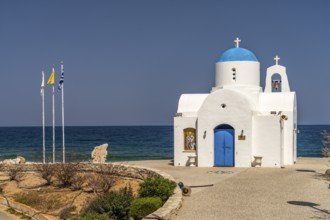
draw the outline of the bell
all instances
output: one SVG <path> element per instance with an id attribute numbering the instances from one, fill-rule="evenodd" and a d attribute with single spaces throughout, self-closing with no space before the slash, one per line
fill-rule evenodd
<path id="1" fill-rule="evenodd" d="M 279 81 L 274 81 L 274 89 L 278 90 L 280 85 Z"/>

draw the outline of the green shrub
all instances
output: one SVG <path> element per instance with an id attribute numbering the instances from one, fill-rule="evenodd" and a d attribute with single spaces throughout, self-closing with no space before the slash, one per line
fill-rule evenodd
<path id="1" fill-rule="evenodd" d="M 144 181 L 145 182 L 140 183 L 140 187 L 139 192 L 140 197 L 160 197 L 163 203 L 165 203 L 169 197 L 173 194 L 173 190 L 175 189 L 176 185 L 176 183 L 167 179 L 159 178 L 155 178 L 151 179 L 149 178 Z"/>
<path id="2" fill-rule="evenodd" d="M 115 220 L 128 220 L 130 216 L 130 208 L 131 202 L 133 198 L 133 195 L 131 187 L 126 187 L 116 192 L 109 192 L 97 198 L 90 203 L 86 210 L 87 214 L 89 212 L 95 212 L 101 214 L 102 214 L 106 213 L 109 217 L 114 219 Z"/>
<path id="3" fill-rule="evenodd" d="M 132 201 L 131 207 L 130 209 L 131 213 L 131 217 L 132 217 L 135 219 L 140 219 L 155 211 L 162 206 L 163 203 L 160 197 L 147 197 L 143 198 L 138 198 Z"/>
<path id="4" fill-rule="evenodd" d="M 78 217 L 75 217 L 71 220 L 113 220 L 106 214 L 100 214 L 92 212 L 90 212 L 82 216 Z"/>

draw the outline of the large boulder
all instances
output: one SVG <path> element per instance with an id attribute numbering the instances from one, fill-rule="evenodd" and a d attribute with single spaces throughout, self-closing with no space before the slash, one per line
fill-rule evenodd
<path id="1" fill-rule="evenodd" d="M 91 154 L 91 156 L 93 159 L 93 163 L 105 163 L 107 155 L 107 152 L 108 144 L 102 144 L 104 145 L 96 146 L 94 149 Z"/>

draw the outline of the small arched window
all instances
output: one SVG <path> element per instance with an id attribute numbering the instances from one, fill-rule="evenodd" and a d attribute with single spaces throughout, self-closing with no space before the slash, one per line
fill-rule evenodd
<path id="1" fill-rule="evenodd" d="M 183 130 L 184 132 L 184 149 L 185 151 L 189 151 L 196 150 L 196 129 L 192 128 L 187 128 Z"/>

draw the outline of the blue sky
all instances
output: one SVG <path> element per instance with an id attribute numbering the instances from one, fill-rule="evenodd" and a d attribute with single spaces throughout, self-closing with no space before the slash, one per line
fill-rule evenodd
<path id="1" fill-rule="evenodd" d="M 234 46 L 233 40 L 238 36 L 242 39 L 241 46 L 249 49 L 254 52 L 261 64 L 261 83 L 263 87 L 267 67 L 274 64 L 273 57 L 278 54 L 281 58 L 280 64 L 286 66 L 291 89 L 297 91 L 298 101 L 298 124 L 330 124 L 330 103 L 329 99 L 330 83 L 329 56 L 330 46 L 330 1 L 324 0 L 307 1 L 283 0 L 274 1 L 250 0 L 225 1 L 159 0 L 120 1 L 48 0 L 0 0 L 0 7 L 0 116 L 0 126 L 41 126 L 41 104 L 40 87 L 42 70 L 49 76 L 53 64 L 55 64 L 57 83 L 60 76 L 60 61 L 64 60 L 65 74 L 65 113 L 67 125 L 171 125 L 176 111 L 179 98 L 181 93 L 208 93 L 214 84 L 215 63 L 223 51 Z M 46 89 L 46 124 L 51 126 L 51 88 Z M 56 93 L 56 123 L 60 126 L 60 93 Z"/>

